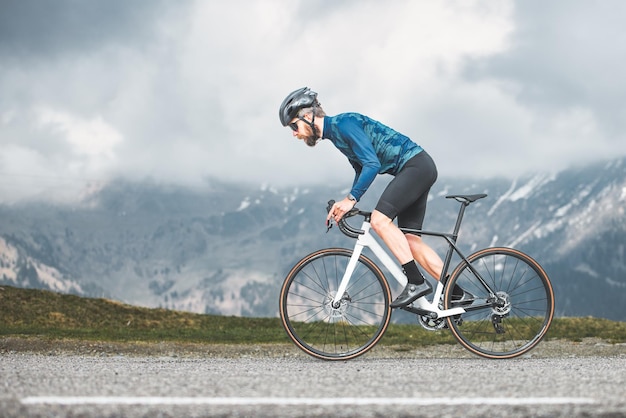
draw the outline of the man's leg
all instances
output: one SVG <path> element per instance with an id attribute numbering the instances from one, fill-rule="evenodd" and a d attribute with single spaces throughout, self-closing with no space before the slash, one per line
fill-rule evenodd
<path id="1" fill-rule="evenodd" d="M 371 224 L 372 228 L 383 241 L 392 253 L 401 264 L 404 264 L 414 259 L 409 243 L 405 235 L 395 224 L 392 220 L 384 214 L 376 210 L 374 210 L 371 217 Z"/>
<path id="2" fill-rule="evenodd" d="M 407 239 L 414 258 L 431 276 L 438 280 L 440 280 L 443 267 L 443 261 L 435 251 L 423 241 L 421 237 L 411 234 L 407 234 Z M 455 283 L 453 290 L 453 301 L 465 301 L 465 304 L 470 304 L 474 297 L 475 296 L 466 291 L 456 284 Z"/>
<path id="3" fill-rule="evenodd" d="M 402 265 L 403 270 L 409 282 L 401 293 L 390 305 L 393 308 L 404 307 L 420 297 L 428 294 L 432 292 L 432 287 L 419 270 L 411 252 L 407 238 L 389 217 L 376 210 L 372 214 L 371 221 L 372 229 L 380 236 L 392 253 Z"/>
<path id="4" fill-rule="evenodd" d="M 416 262 L 407 237 L 393 222 L 394 218 L 398 217 L 398 225 L 408 226 L 414 229 L 420 229 L 424 216 L 429 189 L 437 178 L 436 166 L 428 154 L 424 150 L 408 161 L 403 168 L 386 187 L 377 204 L 371 218 L 372 229 L 381 237 L 387 246 L 401 264 L 408 279 L 408 284 L 398 298 L 391 303 L 391 307 L 400 307 L 408 305 L 418 298 L 432 292 L 432 287 L 420 271 Z M 431 271 L 435 272 L 435 265 Z"/>
<path id="5" fill-rule="evenodd" d="M 443 267 L 443 261 L 433 249 L 423 241 L 421 237 L 413 234 L 407 234 L 406 237 L 413 257 L 426 271 L 429 274 L 437 280 L 440 280 L 441 274 Z"/>

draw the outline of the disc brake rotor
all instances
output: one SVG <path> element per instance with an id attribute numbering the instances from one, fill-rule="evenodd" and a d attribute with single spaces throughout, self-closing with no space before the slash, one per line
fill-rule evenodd
<path id="1" fill-rule="evenodd" d="M 323 309 L 327 316 L 333 319 L 344 318 L 346 313 L 349 308 L 349 302 L 351 302 L 351 298 L 346 292 L 342 298 L 339 302 L 339 306 L 333 306 L 334 294 L 328 294 L 323 303 Z"/>
<path id="2" fill-rule="evenodd" d="M 496 295 L 500 303 L 492 308 L 494 313 L 498 315 L 503 316 L 507 315 L 511 310 L 512 306 L 509 294 L 503 291 L 496 292 Z"/>

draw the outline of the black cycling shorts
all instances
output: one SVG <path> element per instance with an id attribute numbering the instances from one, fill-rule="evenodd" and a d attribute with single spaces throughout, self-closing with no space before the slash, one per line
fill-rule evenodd
<path id="1" fill-rule="evenodd" d="M 375 209 L 392 219 L 398 218 L 398 224 L 399 228 L 421 229 L 424 221 L 429 190 L 436 180 L 438 175 L 435 163 L 426 151 L 422 151 L 408 161 L 405 165 L 386 187 L 379 200 Z"/>

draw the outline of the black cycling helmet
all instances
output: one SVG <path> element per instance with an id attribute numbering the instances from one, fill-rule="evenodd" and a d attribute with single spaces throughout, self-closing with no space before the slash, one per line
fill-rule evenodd
<path id="1" fill-rule="evenodd" d="M 304 108 L 319 106 L 319 102 L 317 100 L 317 93 L 311 90 L 307 86 L 291 92 L 284 100 L 281 105 L 279 111 L 279 115 L 282 126 L 287 126 L 297 115 L 300 110 Z"/>

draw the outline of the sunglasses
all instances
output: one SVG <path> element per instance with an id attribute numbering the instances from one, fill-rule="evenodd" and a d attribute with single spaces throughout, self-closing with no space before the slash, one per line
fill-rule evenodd
<path id="1" fill-rule="evenodd" d="M 294 122 L 289 124 L 289 126 L 294 132 L 298 132 L 299 128 L 297 124 L 297 121 L 300 120 L 310 125 L 310 124 L 307 120 L 302 117 L 298 117 L 298 119 Z M 314 118 L 313 119 L 314 121 Z"/>

